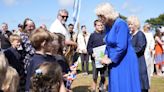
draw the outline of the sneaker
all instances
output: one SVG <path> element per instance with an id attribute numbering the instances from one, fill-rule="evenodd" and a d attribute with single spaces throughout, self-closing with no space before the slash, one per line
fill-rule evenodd
<path id="1" fill-rule="evenodd" d="M 104 85 L 102 83 L 99 87 L 99 92 L 104 92 Z"/>
<path id="2" fill-rule="evenodd" d="M 83 76 L 87 76 L 88 74 L 89 73 L 85 72 L 84 71 Z"/>

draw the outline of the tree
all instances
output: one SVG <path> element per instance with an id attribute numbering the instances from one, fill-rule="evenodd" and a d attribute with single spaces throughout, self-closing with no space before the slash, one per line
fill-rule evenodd
<path id="1" fill-rule="evenodd" d="M 162 14 L 161 14 L 156 18 L 151 18 L 147 20 L 146 19 L 146 23 L 148 23 L 152 25 L 152 27 L 155 27 L 164 26 L 164 13 Z"/>
<path id="2" fill-rule="evenodd" d="M 124 19 L 125 20 L 128 18 L 120 14 L 120 16 L 119 14 L 120 18 Z"/>

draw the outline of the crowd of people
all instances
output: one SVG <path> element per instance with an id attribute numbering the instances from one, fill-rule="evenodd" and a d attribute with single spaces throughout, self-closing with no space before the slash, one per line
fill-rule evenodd
<path id="1" fill-rule="evenodd" d="M 152 75 L 163 76 L 164 72 L 161 67 L 164 67 L 164 34 L 161 30 L 157 29 L 153 37 L 150 24 L 145 24 L 142 31 L 141 27 L 140 22 L 137 16 L 130 16 L 125 20 L 121 19 L 119 14 L 110 3 L 104 3 L 99 5 L 98 5 L 95 11 L 98 18 L 93 22 L 94 30 L 91 34 L 88 32 L 86 25 L 82 25 L 76 33 L 74 30 L 74 25 L 70 23 L 68 26 L 66 24 L 69 14 L 66 9 L 59 9 L 56 19 L 49 29 L 43 24 L 36 28 L 35 22 L 31 18 L 26 18 L 23 23 L 19 24 L 17 30 L 11 31 L 8 30 L 8 23 L 1 23 L 0 38 L 0 50 L 1 48 L 0 57 L 0 92 L 72 92 L 71 85 L 74 79 L 76 79 L 78 66 L 79 64 L 78 58 L 81 57 L 81 65 L 82 75 L 85 76 L 89 75 L 89 60 L 91 57 L 92 67 L 93 81 L 92 88 L 92 92 L 96 92 L 98 86 L 99 92 L 148 92 L 150 88 L 151 80 Z M 94 51 L 94 49 L 101 46 L 105 46 L 103 55 L 99 61 L 97 54 Z M 97 82 L 99 71 L 100 73 L 100 82 Z M 106 73 L 108 70 L 108 83 L 106 77 Z M 97 67 L 98 61 L 102 66 Z"/>

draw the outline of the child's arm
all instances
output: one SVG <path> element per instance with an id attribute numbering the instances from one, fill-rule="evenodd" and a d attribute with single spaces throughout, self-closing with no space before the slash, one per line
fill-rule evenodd
<path id="1" fill-rule="evenodd" d="M 63 82 L 62 83 L 60 86 L 60 91 L 58 92 L 66 92 L 66 89 Z"/>
<path id="2" fill-rule="evenodd" d="M 66 78 L 72 73 L 68 72 L 68 74 L 64 74 L 63 77 Z"/>

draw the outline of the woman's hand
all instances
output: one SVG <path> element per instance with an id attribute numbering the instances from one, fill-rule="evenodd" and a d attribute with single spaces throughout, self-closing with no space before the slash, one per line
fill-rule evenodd
<path id="1" fill-rule="evenodd" d="M 101 63 L 104 64 L 110 65 L 108 64 L 112 63 L 111 59 L 107 57 L 109 56 L 106 55 L 102 58 Z"/>

